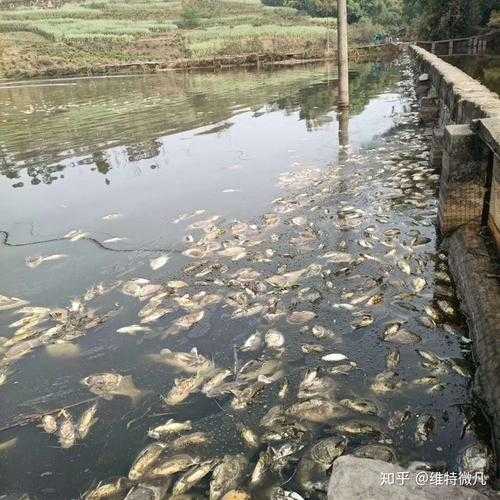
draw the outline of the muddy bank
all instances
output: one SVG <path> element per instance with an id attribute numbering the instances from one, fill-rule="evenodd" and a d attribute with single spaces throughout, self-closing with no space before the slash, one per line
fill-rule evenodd
<path id="1" fill-rule="evenodd" d="M 162 61 L 137 61 L 113 64 L 99 64 L 76 66 L 64 66 L 41 68 L 31 71 L 28 75 L 22 71 L 6 75 L 7 79 L 1 81 L 8 81 L 8 79 L 23 79 L 48 77 L 52 78 L 78 76 L 97 76 L 123 74 L 145 74 L 169 71 L 196 70 L 218 70 L 242 67 L 258 67 L 291 66 L 316 62 L 336 61 L 336 54 L 308 54 L 296 53 L 258 53 L 220 56 L 205 58 L 180 58 Z M 391 45 L 374 45 L 350 48 L 350 58 L 353 63 L 373 62 L 392 59 L 401 52 L 403 46 Z"/>

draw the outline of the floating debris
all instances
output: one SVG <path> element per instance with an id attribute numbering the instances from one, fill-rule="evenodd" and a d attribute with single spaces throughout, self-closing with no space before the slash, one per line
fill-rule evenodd
<path id="1" fill-rule="evenodd" d="M 51 255 L 43 257 L 44 256 L 30 257 L 26 258 L 26 264 L 29 268 L 33 269 L 45 262 L 51 262 L 61 260 L 67 257 L 67 255 L 63 254 L 53 254 L 55 255 Z"/>

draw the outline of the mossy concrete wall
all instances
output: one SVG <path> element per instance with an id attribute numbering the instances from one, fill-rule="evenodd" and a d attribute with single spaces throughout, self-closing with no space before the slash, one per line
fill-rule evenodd
<path id="1" fill-rule="evenodd" d="M 422 98 L 422 120 L 433 126 L 433 149 L 431 161 L 440 174 L 438 225 L 448 249 L 450 266 L 468 323 L 478 367 L 476 387 L 490 419 L 497 459 L 496 478 L 500 488 L 500 268 L 499 261 L 500 237 L 500 97 L 457 68 L 419 47 L 411 45 L 410 50 L 417 64 L 420 75 L 416 93 Z"/>

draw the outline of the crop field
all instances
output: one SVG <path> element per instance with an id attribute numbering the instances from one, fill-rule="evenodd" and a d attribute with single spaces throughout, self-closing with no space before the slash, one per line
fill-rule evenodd
<path id="1" fill-rule="evenodd" d="M 84 74 L 102 72 L 102 67 L 158 62 L 162 64 L 180 60 L 193 62 L 202 59 L 260 54 L 271 57 L 286 53 L 307 57 L 321 57 L 334 49 L 336 20 L 331 18 L 314 18 L 303 14 L 292 8 L 263 6 L 258 0 L 219 0 L 143 1 L 89 0 L 81 2 L 62 2 L 31 5 L 30 1 L 0 0 L 0 78 L 27 77 L 45 75 Z M 354 41 L 367 42 L 378 28 L 365 26 L 353 33 Z"/>

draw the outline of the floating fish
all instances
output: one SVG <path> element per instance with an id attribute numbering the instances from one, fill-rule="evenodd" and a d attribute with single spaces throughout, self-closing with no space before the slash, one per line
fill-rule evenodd
<path id="1" fill-rule="evenodd" d="M 46 256 L 44 257 L 40 256 L 34 257 L 28 257 L 26 260 L 26 265 L 32 269 L 37 267 L 44 262 L 58 261 L 67 257 L 67 255 L 63 254 L 55 254 L 53 255 Z"/>
<path id="2" fill-rule="evenodd" d="M 84 439 L 88 434 L 92 426 L 97 422 L 97 418 L 95 417 L 98 406 L 95 402 L 91 407 L 84 411 L 77 423 L 77 434 L 80 439 Z"/>
<path id="3" fill-rule="evenodd" d="M 123 217 L 124 216 L 120 213 L 112 213 L 102 217 L 102 220 L 106 221 L 113 220 Z"/>
<path id="4" fill-rule="evenodd" d="M 142 397 L 144 393 L 135 386 L 131 376 L 125 376 L 115 373 L 101 373 L 86 377 L 80 382 L 88 387 L 91 392 L 105 399 L 112 399 L 116 394 L 130 398 L 135 405 Z"/>
<path id="5" fill-rule="evenodd" d="M 135 325 L 132 325 L 124 327 L 118 329 L 116 333 L 131 334 L 142 333 L 146 333 L 151 331 L 151 328 L 147 327 L 148 326 Z"/>
<path id="6" fill-rule="evenodd" d="M 158 270 L 164 266 L 170 259 L 171 258 L 167 255 L 163 255 L 151 260 L 150 261 L 150 266 L 152 270 Z"/>
<path id="7" fill-rule="evenodd" d="M 348 357 L 341 353 L 333 353 L 326 355 L 321 358 L 324 361 L 328 361 L 332 362 L 341 361 L 347 359 L 347 358 Z"/>

